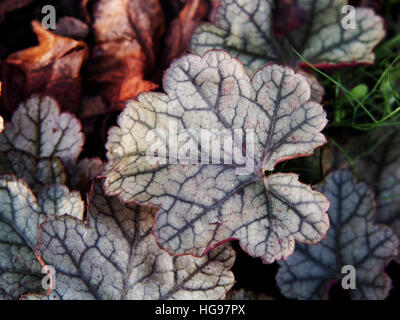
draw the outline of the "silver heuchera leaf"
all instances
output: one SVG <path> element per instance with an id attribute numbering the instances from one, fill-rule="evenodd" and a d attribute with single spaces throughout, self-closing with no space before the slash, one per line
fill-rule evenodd
<path id="1" fill-rule="evenodd" d="M 376 131 L 363 137 L 355 137 L 348 140 L 344 147 L 348 154 L 353 160 L 355 164 L 355 168 L 361 180 L 373 188 L 377 202 L 377 207 L 376 222 L 382 224 L 389 225 L 400 237 L 400 149 L 396 147 L 400 144 L 400 134 L 398 130 L 390 130 L 386 129 Z M 336 167 L 350 166 L 345 157 L 338 151 L 336 155 Z M 400 263 L 400 254 L 396 261 Z"/>
<path id="2" fill-rule="evenodd" d="M 17 299 L 22 294 L 28 292 L 34 292 L 40 290 L 41 269 L 41 265 L 36 259 L 32 251 L 37 242 L 37 236 L 40 219 L 39 209 L 34 196 L 27 185 L 23 181 L 19 181 L 11 176 L 2 176 L 0 180 L 0 269 L 0 299 Z"/>
<path id="3" fill-rule="evenodd" d="M 258 68 L 267 63 L 272 62 L 296 67 L 300 60 L 291 48 L 295 49 L 314 65 L 324 66 L 341 64 L 374 63 L 373 48 L 382 40 L 385 35 L 383 19 L 374 14 L 373 10 L 365 8 L 356 8 L 354 16 L 356 25 L 352 25 L 351 16 L 344 16 L 341 11 L 348 3 L 344 0 L 299 0 L 294 2 L 294 9 L 299 13 L 298 26 L 283 36 L 279 36 L 274 32 L 273 21 L 279 17 L 273 17 L 274 0 L 221 0 L 221 4 L 216 13 L 215 20 L 215 25 L 208 23 L 199 26 L 191 40 L 191 50 L 195 53 L 202 54 L 210 49 L 221 49 L 226 50 L 233 56 L 239 58 L 250 72 L 254 73 Z M 285 10 L 281 18 L 285 21 L 276 21 L 287 28 L 295 21 Z"/>
<path id="4" fill-rule="evenodd" d="M 172 257 L 157 246 L 152 233 L 152 226 L 156 210 L 139 206 L 135 204 L 122 204 L 118 198 L 104 196 L 100 182 L 96 184 L 89 198 L 88 224 L 67 216 L 58 217 L 50 216 L 40 229 L 41 244 L 37 247 L 37 254 L 49 265 L 55 266 L 55 274 L 53 282 L 55 287 L 51 292 L 49 299 L 116 299 L 121 300 L 154 299 L 215 299 L 224 298 L 226 293 L 234 284 L 233 274 L 228 271 L 234 263 L 235 254 L 228 244 L 213 250 L 201 259 L 188 256 Z"/>
<path id="5" fill-rule="evenodd" d="M 43 276 L 41 273 L 42 268 L 32 252 L 37 244 L 38 246 L 38 232 L 40 224 L 44 221 L 46 213 L 51 213 L 56 215 L 73 214 L 82 220 L 83 214 L 83 204 L 78 193 L 70 193 L 65 186 L 57 185 L 52 186 L 45 189 L 39 194 L 38 201 L 25 181 L 10 175 L 2 175 L 0 178 L 0 257 L 0 298 L 18 298 L 21 294 L 38 291 L 41 287 L 41 280 Z"/>
<path id="6" fill-rule="evenodd" d="M 400 237 L 400 148 L 396 147 L 400 145 L 400 134 L 398 130 L 389 135 L 379 148 L 370 155 L 358 161 L 357 166 L 362 177 L 366 182 L 374 188 L 378 205 L 376 219 L 377 222 L 390 226 Z M 400 256 L 396 261 L 400 262 Z"/>
<path id="7" fill-rule="evenodd" d="M 325 89 L 315 76 L 300 69 L 297 69 L 296 72 L 304 76 L 310 86 L 311 92 L 311 100 L 314 101 L 321 103 L 325 94 Z"/>
<path id="8" fill-rule="evenodd" d="M 270 65 L 257 72 L 251 81 L 240 62 L 221 51 L 210 51 L 203 56 L 188 55 L 174 62 L 164 76 L 164 88 L 167 94 L 149 93 L 140 95 L 137 102 L 129 102 L 118 121 L 118 126 L 111 129 L 106 147 L 109 162 L 106 169 L 105 191 L 110 195 L 118 195 L 124 201 L 135 201 L 160 207 L 154 229 L 158 244 L 172 254 L 192 254 L 201 257 L 210 249 L 229 239 L 239 239 L 242 247 L 251 255 L 261 257 L 267 263 L 289 256 L 293 252 L 295 240 L 307 243 L 316 243 L 324 238 L 329 226 L 327 211 L 330 203 L 322 194 L 299 182 L 297 174 L 275 174 L 266 176 L 266 172 L 272 171 L 277 163 L 292 158 L 312 154 L 313 150 L 326 142 L 325 137 L 320 133 L 327 123 L 325 112 L 319 104 L 310 101 L 310 87 L 305 79 L 288 68 Z M 147 157 L 154 146 L 154 128 L 158 134 L 158 154 L 156 158 Z M 211 144 L 213 137 L 230 137 L 231 144 Z M 176 138 L 176 150 L 173 140 L 185 128 L 186 137 Z M 190 142 L 194 146 L 187 156 L 187 146 Z M 199 162 L 199 154 L 206 154 L 205 161 Z M 201 141 L 205 134 L 209 132 L 210 140 Z M 180 154 L 179 161 L 175 161 L 174 153 Z M 233 132 L 239 132 L 238 136 L 231 137 Z M 192 138 L 188 143 L 187 134 Z"/>
<path id="9" fill-rule="evenodd" d="M 73 116 L 67 113 L 60 114 L 60 110 L 54 99 L 47 97 L 36 96 L 19 105 L 12 117 L 11 123 L 6 123 L 4 132 L 0 136 L 0 152 L 21 151 L 30 154 L 37 158 L 53 158 L 57 157 L 61 159 L 65 165 L 73 164 L 77 159 L 81 151 L 84 141 L 84 137 L 81 131 L 81 126 L 78 120 Z"/>
<path id="10" fill-rule="evenodd" d="M 373 193 L 365 184 L 357 183 L 355 178 L 349 171 L 336 171 L 328 177 L 326 183 L 319 188 L 331 201 L 331 206 L 329 212 L 331 227 L 325 240 L 314 246 L 297 245 L 293 255 L 286 261 L 279 262 L 281 267 L 276 279 L 279 287 L 284 295 L 290 298 L 307 299 L 328 299 L 330 285 L 334 282 L 341 281 L 343 267 L 348 266 L 354 267 L 355 273 L 355 289 L 349 291 L 353 299 L 385 299 L 391 287 L 391 282 L 389 278 L 383 271 L 387 263 L 396 256 L 399 240 L 395 233 L 388 227 L 374 224 L 375 205 Z"/>
<path id="11" fill-rule="evenodd" d="M 68 215 L 76 218 L 83 221 L 84 205 L 79 192 L 70 192 L 66 186 L 62 185 L 51 185 L 53 186 L 48 186 L 42 189 L 39 195 L 37 200 L 42 212 L 48 215 L 54 215 L 58 216 L 63 215 Z"/>
<path id="12" fill-rule="evenodd" d="M 6 128 L 0 139 L 0 174 L 13 174 L 20 178 L 24 178 L 35 193 L 46 184 L 67 184 L 72 188 L 83 190 L 89 185 L 91 180 L 103 171 L 103 163 L 99 158 L 89 159 L 85 158 L 76 163 L 84 142 L 84 138 L 80 123 L 73 115 L 66 113 L 61 113 L 55 100 L 49 97 L 35 96 L 20 105 L 13 115 L 11 123 L 6 123 Z"/>
<path id="13" fill-rule="evenodd" d="M 66 180 L 65 169 L 63 164 L 59 158 L 43 158 L 39 159 L 27 153 L 18 151 L 9 151 L 7 152 L 0 152 L 0 174 L 13 174 L 18 178 L 24 178 L 35 193 L 39 191 L 44 185 L 51 184 L 65 184 Z"/>

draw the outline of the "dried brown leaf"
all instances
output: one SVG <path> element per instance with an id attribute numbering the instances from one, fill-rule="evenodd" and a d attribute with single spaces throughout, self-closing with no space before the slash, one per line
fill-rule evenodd
<path id="1" fill-rule="evenodd" d="M 51 96 L 57 100 L 63 110 L 68 111 L 76 112 L 79 105 L 81 90 L 81 82 L 80 71 L 82 66 L 88 55 L 88 48 L 84 42 L 56 35 L 51 32 L 44 29 L 38 21 L 32 22 L 34 32 L 38 35 L 39 46 L 30 48 L 14 53 L 7 58 L 2 71 L 3 91 L 3 105 L 7 110 L 12 111 L 21 102 L 30 96 L 34 93 L 40 93 L 44 95 Z"/>
<path id="2" fill-rule="evenodd" d="M 68 17 L 62 17 L 57 24 L 57 26 L 55 30 L 54 29 L 54 33 L 61 36 L 68 37 L 75 39 L 83 39 L 87 36 L 89 32 L 89 28 L 87 24 L 76 18 L 67 16 Z"/>
<path id="3" fill-rule="evenodd" d="M 158 49 L 159 40 L 164 33 L 164 16 L 159 0 L 142 1 L 138 0 L 99 0 L 92 5 L 92 24 L 96 45 L 92 53 L 92 58 L 89 68 L 90 75 L 88 80 L 100 85 L 100 94 L 109 102 L 117 102 L 131 98 L 135 98 L 138 93 L 155 89 L 157 85 L 145 79 L 154 66 Z"/>

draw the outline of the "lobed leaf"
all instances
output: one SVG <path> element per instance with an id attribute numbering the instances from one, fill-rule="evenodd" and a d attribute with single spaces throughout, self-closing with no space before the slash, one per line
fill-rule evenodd
<path id="1" fill-rule="evenodd" d="M 28 292 L 35 292 L 40 290 L 41 268 L 40 264 L 36 259 L 32 251 L 37 242 L 37 236 L 40 220 L 39 208 L 32 193 L 26 183 L 17 180 L 11 176 L 2 176 L 0 180 L 0 257 L 0 299 L 16 299 L 22 294 Z"/>
<path id="2" fill-rule="evenodd" d="M 357 162 L 357 166 L 363 179 L 372 186 L 375 192 L 378 206 L 377 207 L 376 222 L 390 226 L 400 237 L 400 151 L 398 147 L 393 147 L 399 145 L 400 141 L 400 135 L 397 130 L 388 134 L 390 135 L 383 141 L 377 150 L 368 156 L 361 159 Z M 400 261 L 399 257 L 396 261 Z"/>
<path id="3" fill-rule="evenodd" d="M 4 152 L 17 151 L 29 153 L 37 158 L 51 158 L 58 157 L 67 165 L 75 163 L 81 151 L 84 142 L 84 138 L 79 121 L 72 115 L 65 113 L 60 113 L 57 103 L 52 98 L 48 97 L 34 96 L 34 97 L 20 104 L 19 108 L 15 111 L 12 117 L 11 123 L 6 123 L 4 132 L 0 136 L 0 151 Z"/>
<path id="4" fill-rule="evenodd" d="M 348 18 L 341 13 L 347 4 L 347 0 L 301 0 L 293 2 L 266 0 L 221 0 L 215 16 L 214 24 L 206 23 L 199 26 L 192 37 L 190 48 L 193 53 L 202 54 L 211 49 L 220 49 L 228 51 L 231 55 L 241 60 L 248 70 L 252 74 L 262 66 L 272 62 L 298 69 L 305 66 L 293 49 L 300 53 L 308 62 L 321 68 L 359 64 L 369 64 L 374 62 L 373 48 L 384 38 L 385 34 L 383 19 L 375 15 L 373 10 L 365 8 L 356 8 L 354 13 L 355 25 L 347 26 Z M 312 89 L 312 97 L 313 101 L 321 102 L 324 94 L 324 89 L 313 76 L 309 75 L 307 79 Z"/>
<path id="5" fill-rule="evenodd" d="M 388 227 L 374 224 L 375 203 L 373 193 L 365 184 L 357 183 L 353 175 L 349 171 L 340 170 L 331 174 L 319 189 L 331 200 L 331 207 L 329 211 L 331 227 L 327 234 L 326 239 L 315 246 L 298 245 L 293 255 L 286 261 L 278 262 L 281 266 L 276 279 L 279 287 L 284 295 L 290 298 L 307 299 L 329 299 L 329 289 L 333 282 L 339 282 L 343 276 L 342 269 L 346 265 L 354 266 L 356 273 L 356 289 L 350 290 L 350 294 L 353 299 L 366 299 L 370 300 L 383 299 L 387 296 L 391 287 L 391 280 L 383 271 L 387 263 L 396 256 L 399 240 L 395 233 Z"/>
<path id="6" fill-rule="evenodd" d="M 101 174 L 104 166 L 101 160 L 97 158 L 90 159 L 85 158 L 77 162 L 78 157 L 83 147 L 84 139 L 80 123 L 75 117 L 67 113 L 60 113 L 57 103 L 50 97 L 35 96 L 20 105 L 13 115 L 11 123 L 6 123 L 6 129 L 0 139 L 0 174 L 13 174 L 20 178 L 24 178 L 36 194 L 44 185 L 59 184 L 67 184 L 73 189 L 85 190 L 92 179 Z"/>
<path id="7" fill-rule="evenodd" d="M 274 15 L 275 6 L 273 0 L 221 0 L 221 4 L 216 13 L 215 20 L 215 25 L 208 23 L 199 26 L 191 40 L 191 51 L 200 54 L 210 49 L 216 48 L 226 50 L 233 56 L 239 58 L 252 74 L 263 65 L 272 62 L 288 65 L 294 67 L 299 64 L 299 59 L 291 48 L 295 49 L 314 65 L 326 65 L 365 63 L 373 63 L 374 59 L 373 48 L 381 41 L 385 34 L 383 23 L 383 19 L 375 15 L 371 9 L 363 8 L 356 8 L 355 14 L 356 22 L 355 29 L 342 27 L 342 21 L 347 21 L 342 13 L 342 8 L 348 4 L 346 0 L 298 0 L 291 5 L 298 12 L 300 17 L 296 27 L 283 35 L 279 35 L 274 29 L 274 22 L 285 26 L 287 31 L 292 23 L 293 16 L 287 14 L 288 9 L 284 7 L 284 11 Z"/>
<path id="8" fill-rule="evenodd" d="M 84 205 L 79 192 L 70 192 L 66 186 L 62 185 L 53 185 L 43 188 L 40 193 L 37 200 L 42 212 L 48 215 L 56 215 L 54 216 L 68 215 L 76 218 L 83 221 Z"/>
<path id="9" fill-rule="evenodd" d="M 41 242 L 37 249 L 37 254 L 48 264 L 53 265 L 56 271 L 54 280 L 55 286 L 48 299 L 136 299 L 216 299 L 223 298 L 234 282 L 232 273 L 228 271 L 234 263 L 235 253 L 228 245 L 222 246 L 201 259 L 187 256 L 172 257 L 158 247 L 152 234 L 152 225 L 156 210 L 132 204 L 123 204 L 115 197 L 105 197 L 100 183 L 96 183 L 93 192 L 89 197 L 89 207 L 88 220 L 86 224 L 76 219 L 66 216 L 56 217 L 51 215 L 42 226 L 40 232 Z M 44 299 L 39 296 L 34 296 L 27 299 Z"/>
<path id="10" fill-rule="evenodd" d="M 40 224 L 43 222 L 47 213 L 59 215 L 67 214 L 71 214 L 81 219 L 83 215 L 83 204 L 78 193 L 70 193 L 68 189 L 64 186 L 56 185 L 46 188 L 39 195 L 37 201 L 35 196 L 30 189 L 26 182 L 11 175 L 2 175 L 0 178 L 0 257 L 0 298 L 11 298 L 16 299 L 22 294 L 29 292 L 38 292 L 41 288 L 41 282 L 42 276 L 40 263 L 36 260 L 33 250 L 38 243 L 38 232 Z"/>
<path id="11" fill-rule="evenodd" d="M 266 176 L 266 172 L 272 171 L 278 162 L 312 153 L 314 149 L 324 144 L 326 140 L 320 132 L 327 123 L 325 112 L 319 104 L 310 101 L 310 87 L 305 79 L 288 68 L 270 65 L 257 72 L 251 81 L 240 62 L 221 51 L 211 51 L 202 56 L 188 55 L 174 62 L 164 76 L 164 88 L 167 94 L 147 93 L 140 95 L 137 102 L 129 102 L 118 121 L 118 126 L 111 129 L 106 147 L 109 162 L 106 169 L 105 191 L 110 195 L 118 195 L 124 201 L 135 201 L 160 207 L 154 229 L 158 244 L 172 254 L 192 254 L 198 256 L 204 255 L 209 249 L 229 239 L 239 239 L 242 246 L 249 254 L 260 257 L 266 262 L 288 257 L 292 253 L 295 240 L 314 244 L 324 237 L 329 225 L 326 212 L 330 204 L 323 195 L 298 181 L 298 176 L 294 174 L 278 174 Z M 169 128 L 171 123 L 175 125 L 178 133 L 188 129 L 197 132 L 207 129 L 212 139 L 219 136 L 215 131 L 232 133 L 235 129 L 249 136 L 254 133 L 254 140 L 246 146 L 244 139 L 234 139 L 231 148 L 221 145 L 221 155 L 215 156 L 212 143 L 191 139 L 198 153 L 190 151 L 189 159 L 177 162 L 167 156 L 174 152 L 174 147 L 166 143 L 164 152 L 160 149 L 156 158 L 150 161 L 147 156 L 154 142 L 151 138 L 152 129 L 164 130 L 166 142 L 175 134 Z M 187 153 L 186 139 L 177 142 L 177 150 L 186 157 Z M 244 152 L 245 161 L 240 161 L 231 155 Z M 200 164 L 198 154 L 208 153 L 206 161 Z"/>

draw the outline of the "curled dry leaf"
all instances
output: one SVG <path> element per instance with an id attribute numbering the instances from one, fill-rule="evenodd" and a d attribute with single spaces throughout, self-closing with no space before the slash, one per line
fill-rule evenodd
<path id="1" fill-rule="evenodd" d="M 280 5 L 275 9 L 273 0 L 221 0 L 221 4 L 216 13 L 215 20 L 215 25 L 208 23 L 200 25 L 191 39 L 191 50 L 195 53 L 202 54 L 208 50 L 214 48 L 226 50 L 233 56 L 239 58 L 246 67 L 249 72 L 253 73 L 264 64 L 272 62 L 291 66 L 295 68 L 300 65 L 300 60 L 293 50 L 295 49 L 312 64 L 322 67 L 361 63 L 373 63 L 374 59 L 373 48 L 381 41 L 385 34 L 382 19 L 374 14 L 373 10 L 365 8 L 357 8 L 355 13 L 356 21 L 355 28 L 343 28 L 342 23 L 342 9 L 348 2 L 344 0 L 301 0 L 285 5 Z M 285 31 L 284 35 L 277 32 L 276 25 L 281 25 Z"/>
<path id="2" fill-rule="evenodd" d="M 88 54 L 88 48 L 84 42 L 62 37 L 44 29 L 38 21 L 32 22 L 34 32 L 37 34 L 39 42 L 38 46 L 14 53 L 9 56 L 4 64 L 2 76 L 3 86 L 3 93 L 2 100 L 4 107 L 12 112 L 18 104 L 29 97 L 34 93 L 38 93 L 50 96 L 58 101 L 63 110 L 76 112 L 80 102 L 81 86 L 80 70 Z"/>
<path id="3" fill-rule="evenodd" d="M 38 232 L 40 224 L 44 221 L 46 214 L 62 215 L 70 214 L 77 218 L 82 220 L 84 205 L 78 192 L 71 192 L 63 185 L 54 185 L 44 188 L 39 194 L 37 199 L 30 189 L 26 182 L 11 175 L 0 175 L 0 182 L 0 299 L 17 299 L 24 293 L 41 291 L 42 268 L 36 259 L 33 250 L 38 244 Z"/>
<path id="4" fill-rule="evenodd" d="M 157 85 L 145 79 L 154 66 L 158 50 L 158 44 L 164 32 L 164 15 L 158 0 L 99 0 L 93 6 L 92 16 L 93 20 L 92 24 L 96 45 L 92 53 L 92 58 L 89 68 L 90 80 L 99 84 L 102 88 L 100 94 L 109 102 L 117 102 L 136 97 L 138 93 L 155 89 Z"/>
<path id="5" fill-rule="evenodd" d="M 383 271 L 387 263 L 396 256 L 399 240 L 395 233 L 388 227 L 374 224 L 375 203 L 372 191 L 364 184 L 359 184 L 351 173 L 347 171 L 336 171 L 330 175 L 320 189 L 331 201 L 331 207 L 329 211 L 331 226 L 326 239 L 315 246 L 298 245 L 293 255 L 286 261 L 280 261 L 281 268 L 276 278 L 279 287 L 284 295 L 290 298 L 309 299 L 329 299 L 329 288 L 333 282 L 340 281 L 343 276 L 342 271 L 343 266 L 354 266 L 356 274 L 356 289 L 349 291 L 353 299 L 385 299 L 391 287 L 391 280 Z"/>
<path id="6" fill-rule="evenodd" d="M 235 256 L 234 252 L 229 245 L 222 246 L 201 259 L 188 256 L 172 257 L 158 247 L 152 234 L 153 221 L 156 210 L 132 204 L 122 204 L 117 197 L 105 197 L 100 183 L 96 183 L 89 197 L 89 205 L 88 220 L 86 224 L 76 219 L 67 216 L 59 217 L 49 217 L 40 230 L 41 241 L 36 252 L 46 264 L 54 266 L 56 272 L 53 282 L 56 288 L 50 294 L 49 299 L 117 299 L 121 300 L 164 299 L 215 299 L 224 298 L 226 293 L 234 284 L 233 275 L 229 270 L 233 264 Z"/>
<path id="7" fill-rule="evenodd" d="M 222 51 L 210 51 L 203 56 L 188 55 L 174 62 L 163 78 L 166 94 L 148 93 L 140 95 L 137 102 L 129 102 L 118 121 L 118 126 L 110 130 L 106 147 L 108 160 L 106 171 L 105 191 L 110 195 L 118 195 L 124 201 L 136 201 L 161 207 L 156 219 L 154 230 L 159 245 L 172 254 L 184 254 L 203 255 L 210 249 L 230 239 L 239 239 L 242 247 L 251 255 L 261 257 L 267 263 L 289 256 L 293 252 L 295 240 L 307 243 L 316 243 L 325 237 L 329 224 L 326 212 L 330 204 L 325 197 L 299 181 L 296 174 L 268 174 L 278 162 L 304 155 L 312 154 L 313 150 L 326 142 L 325 137 L 320 133 L 327 123 L 326 115 L 321 105 L 310 101 L 310 88 L 303 76 L 294 73 L 291 69 L 274 65 L 267 66 L 256 73 L 252 79 L 247 75 L 241 63 Z M 155 138 L 158 138 L 158 156 L 154 151 Z M 229 144 L 220 143 L 227 137 L 231 139 Z"/>

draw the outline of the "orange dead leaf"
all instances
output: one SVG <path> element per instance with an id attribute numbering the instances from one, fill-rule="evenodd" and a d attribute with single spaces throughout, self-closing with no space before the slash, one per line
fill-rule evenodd
<path id="1" fill-rule="evenodd" d="M 31 48 L 14 53 L 7 58 L 2 70 L 3 92 L 2 103 L 5 108 L 11 111 L 22 101 L 34 93 L 38 93 L 54 97 L 59 103 L 63 110 L 76 112 L 79 106 L 81 91 L 81 83 L 80 70 L 88 55 L 88 48 L 84 42 L 56 35 L 51 32 L 44 29 L 38 21 L 32 22 L 33 28 L 38 37 L 39 45 Z"/>

